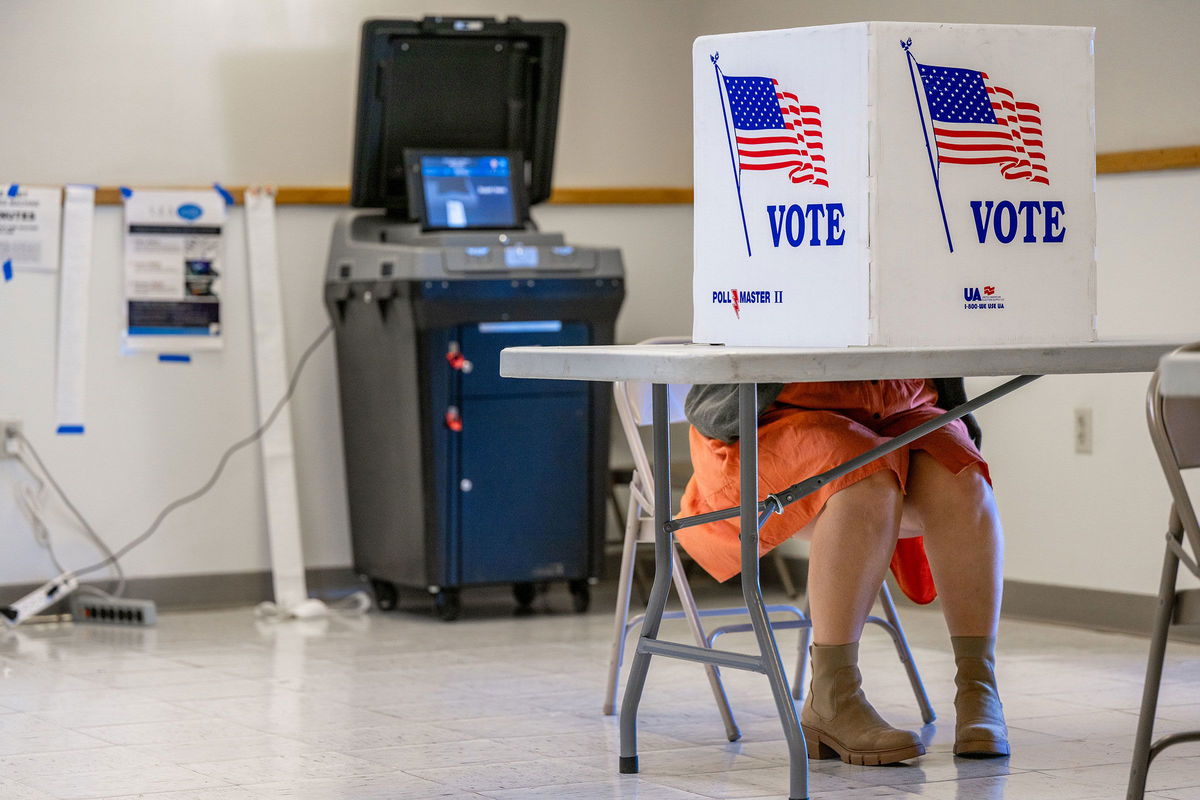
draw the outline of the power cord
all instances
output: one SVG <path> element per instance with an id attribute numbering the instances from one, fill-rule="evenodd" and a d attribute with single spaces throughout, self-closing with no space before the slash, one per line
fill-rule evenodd
<path id="1" fill-rule="evenodd" d="M 261 425 L 252 433 L 232 445 L 223 453 L 210 477 L 200 488 L 169 503 L 160 511 L 147 529 L 115 552 L 109 549 L 90 524 L 69 499 L 47 468 L 30 441 L 19 430 L 13 434 L 32 456 L 51 485 L 64 503 L 81 523 L 91 539 L 105 555 L 103 559 L 86 567 L 70 572 L 75 576 L 83 576 L 112 565 L 118 576 L 118 588 L 113 594 L 123 591 L 125 582 L 119 562 L 122 557 L 155 534 L 165 519 L 177 509 L 193 502 L 208 493 L 219 479 L 231 457 L 240 450 L 258 441 L 274 422 L 294 394 L 301 374 L 311 356 L 333 331 L 333 324 L 329 324 L 308 346 L 298 360 L 290 378 L 287 390 Z M 35 523 L 35 536 L 44 541 L 36 531 L 39 525 L 44 529 L 44 523 L 39 515 Z M 52 558 L 59 567 L 57 559 L 51 550 Z M 49 542 L 48 531 L 44 542 Z"/>
<path id="2" fill-rule="evenodd" d="M 21 446 L 17 453 L 17 458 L 36 483 L 36 488 L 25 483 L 19 488 L 18 501 L 33 526 L 34 537 L 47 551 L 52 563 L 61 575 L 68 573 L 57 556 L 42 506 L 42 499 L 47 482 L 53 488 L 63 503 L 80 524 L 88 539 L 108 558 L 114 557 L 112 550 L 78 509 L 52 475 L 36 450 L 22 434 L 18 432 L 14 434 Z M 120 597 L 124 592 L 126 581 L 122 566 L 114 559 L 112 565 L 117 585 L 109 592 L 94 586 L 81 586 L 79 591 L 109 597 Z M 26 457 L 26 450 L 33 460 L 32 465 Z"/>

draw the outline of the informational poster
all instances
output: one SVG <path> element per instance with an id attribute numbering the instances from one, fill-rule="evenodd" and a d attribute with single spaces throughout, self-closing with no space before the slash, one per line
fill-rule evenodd
<path id="1" fill-rule="evenodd" d="M 222 346 L 220 301 L 224 255 L 223 231 L 226 218 L 226 202 L 217 191 L 125 191 L 125 260 L 126 350 L 141 352 L 182 353 L 190 351 L 216 349 Z"/>
<path id="2" fill-rule="evenodd" d="M 61 213 L 61 192 L 58 188 L 26 186 L 10 184 L 0 187 L 0 277 L 5 281 L 12 280 L 14 273 L 24 271 L 56 272 L 59 265 L 59 244 Z"/>

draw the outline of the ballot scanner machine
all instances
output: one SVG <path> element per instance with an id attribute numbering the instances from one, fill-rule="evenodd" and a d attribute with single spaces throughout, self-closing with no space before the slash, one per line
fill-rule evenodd
<path id="1" fill-rule="evenodd" d="M 372 583 L 380 608 L 392 608 L 404 588 L 427 590 L 443 620 L 458 617 L 462 587 L 511 583 L 519 610 L 528 610 L 539 588 L 566 581 L 577 611 L 587 610 L 590 585 L 601 570 L 608 474 L 609 394 L 601 384 L 501 379 L 498 369 L 501 349 L 519 345 L 609 344 L 625 291 L 620 251 L 568 243 L 561 234 L 537 231 L 528 207 L 548 197 L 565 29 L 560 23 L 430 18 L 419 21 L 370 21 L 364 25 L 352 205 L 373 209 L 346 212 L 334 225 L 324 295 L 335 330 L 354 567 Z"/>

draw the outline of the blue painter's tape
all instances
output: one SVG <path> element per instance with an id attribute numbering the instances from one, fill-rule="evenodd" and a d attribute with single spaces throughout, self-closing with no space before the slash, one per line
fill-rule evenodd
<path id="1" fill-rule="evenodd" d="M 82 435 L 85 430 L 84 425 L 60 425 L 57 429 L 57 434 L 62 435 Z"/>
<path id="2" fill-rule="evenodd" d="M 231 206 L 234 205 L 234 199 L 231 193 L 228 191 L 218 183 L 214 182 L 213 189 L 219 194 L 220 194 L 227 206 Z"/>
<path id="3" fill-rule="evenodd" d="M 12 260 L 9 259 L 4 261 L 2 268 L 3 270 L 3 277 L 4 281 L 11 281 L 13 277 L 13 271 Z"/>
<path id="4" fill-rule="evenodd" d="M 7 191 L 7 195 L 10 197 L 17 197 L 19 190 L 19 185 L 14 183 L 10 185 Z"/>
<path id="5" fill-rule="evenodd" d="M 186 354 L 159 354 L 158 359 L 160 362 L 175 363 L 191 363 L 191 356 Z"/>
<path id="6" fill-rule="evenodd" d="M 126 199 L 133 197 L 133 190 L 128 187 L 121 186 L 119 190 L 122 197 Z"/>

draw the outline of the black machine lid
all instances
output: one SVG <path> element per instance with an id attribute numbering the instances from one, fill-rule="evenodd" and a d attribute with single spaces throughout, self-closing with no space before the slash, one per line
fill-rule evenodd
<path id="1" fill-rule="evenodd" d="M 454 149 L 519 151 L 523 154 L 526 195 L 531 206 L 548 198 L 550 193 L 566 28 L 561 22 L 527 22 L 517 19 L 428 17 L 422 20 L 370 20 L 364 23 L 362 33 L 351 206 L 385 208 L 391 213 L 410 219 L 404 149 Z"/>

